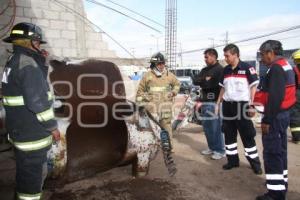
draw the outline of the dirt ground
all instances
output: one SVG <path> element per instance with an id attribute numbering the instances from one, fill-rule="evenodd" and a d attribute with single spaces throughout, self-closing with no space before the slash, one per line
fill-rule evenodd
<path id="1" fill-rule="evenodd" d="M 186 127 L 174 134 L 174 144 L 175 152 L 173 156 L 177 166 L 178 172 L 174 177 L 170 178 L 168 175 L 161 152 L 158 155 L 150 164 L 150 169 L 149 173 L 146 177 L 134 179 L 131 175 L 131 166 L 120 167 L 98 174 L 93 177 L 78 181 L 64 186 L 60 186 L 45 190 L 43 200 L 254 200 L 256 196 L 265 192 L 265 175 L 255 175 L 250 168 L 243 152 L 243 147 L 240 140 L 238 141 L 240 160 L 241 160 L 240 167 L 229 171 L 222 170 L 222 165 L 226 163 L 226 158 L 216 161 L 207 156 L 200 155 L 200 151 L 208 147 L 206 141 L 201 125 L 190 124 Z M 0 200 L 8 200 L 13 199 L 15 168 L 14 160 L 12 151 L 5 153 L 0 153 Z M 289 142 L 288 147 L 289 177 L 289 185 L 288 200 L 300 200 L 300 146 Z M 262 152 L 261 135 L 258 127 L 256 140 L 261 160 L 262 160 Z M 182 103 L 182 97 L 178 97 L 177 101 Z"/>
<path id="2" fill-rule="evenodd" d="M 127 166 L 113 169 L 104 173 L 95 175 L 94 177 L 72 183 L 59 188 L 47 189 L 44 194 L 44 200 L 149 200 L 229 200 L 253 200 L 259 194 L 265 193 L 264 179 L 264 175 L 257 176 L 251 170 L 242 153 L 242 146 L 239 140 L 239 146 L 241 162 L 241 167 L 228 171 L 222 171 L 222 165 L 226 162 L 226 158 L 217 161 L 213 160 L 206 156 L 202 156 L 199 152 L 206 147 L 206 141 L 201 126 L 190 124 L 175 134 L 174 139 L 175 152 L 174 158 L 177 165 L 178 171 L 175 177 L 170 178 L 164 165 L 161 153 L 151 163 L 149 175 L 147 177 L 134 179 L 131 175 L 131 167 Z M 288 200 L 300 200 L 300 146 L 289 142 L 289 185 Z M 12 153 L 2 153 L 0 156 L 0 200 L 7 200 L 12 198 L 13 189 L 14 163 Z M 260 156 L 262 151 L 260 135 L 258 132 L 257 140 Z"/>

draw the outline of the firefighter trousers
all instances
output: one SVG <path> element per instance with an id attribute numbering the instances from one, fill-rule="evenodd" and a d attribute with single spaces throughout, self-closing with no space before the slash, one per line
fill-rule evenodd
<path id="1" fill-rule="evenodd" d="M 288 185 L 287 155 L 287 129 L 289 125 L 290 119 L 289 111 L 280 112 L 271 122 L 268 134 L 262 134 L 263 150 L 263 154 L 265 170 L 266 178 L 266 185 L 268 190 L 268 194 L 275 200 L 284 200 L 286 193 Z"/>
<path id="2" fill-rule="evenodd" d="M 20 200 L 27 199 L 40 200 L 42 193 L 42 189 L 43 183 L 47 175 L 47 154 L 48 148 L 32 151 L 21 151 L 15 148 L 16 164 L 16 185 L 17 199 Z"/>
<path id="3" fill-rule="evenodd" d="M 251 166 L 253 170 L 257 171 L 257 170 L 261 169 L 261 165 L 258 154 L 255 139 L 256 131 L 250 118 L 247 116 L 248 102 L 229 102 L 223 101 L 222 107 L 221 118 L 223 119 L 222 128 L 224 133 L 225 139 L 226 155 L 228 160 L 228 164 L 232 166 L 239 166 L 239 161 L 237 139 L 237 135 L 239 131 L 239 133 L 244 147 L 245 155 Z"/>
<path id="4" fill-rule="evenodd" d="M 299 143 L 300 141 L 300 89 L 297 89 L 297 101 L 295 105 L 293 107 L 290 112 L 290 128 L 292 136 L 293 143 L 294 142 Z"/>
<path id="5" fill-rule="evenodd" d="M 170 144 L 173 149 L 173 137 L 171 125 L 171 118 L 167 118 L 165 119 L 161 119 L 159 122 L 163 128 L 167 131 L 168 131 L 170 138 Z"/>

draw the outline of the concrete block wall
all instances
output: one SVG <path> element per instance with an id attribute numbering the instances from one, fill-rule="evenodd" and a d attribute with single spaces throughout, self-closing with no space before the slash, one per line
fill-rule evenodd
<path id="1" fill-rule="evenodd" d="M 108 49 L 107 43 L 103 41 L 101 33 L 98 33 L 85 23 L 82 18 L 55 2 L 55 0 L 16 0 L 16 15 L 14 24 L 21 22 L 29 22 L 37 24 L 43 29 L 45 38 L 48 44 L 43 47 L 50 52 L 50 55 L 62 58 L 68 57 L 72 59 L 79 58 L 115 58 L 117 57 L 114 51 Z M 59 2 L 74 10 L 83 16 L 86 16 L 83 3 L 83 0 L 59 0 Z M 8 56 L 7 49 L 10 49 L 10 45 L 3 43 L 1 37 L 0 48 L 0 67 L 3 67 Z M 13 14 L 13 9 L 11 7 L 5 11 L 4 15 L 0 15 L 0 29 L 5 24 L 7 24 Z M 8 4 L 12 0 L 1 0 L 0 11 L 2 11 Z M 0 31 L 0 36 L 2 36 L 5 30 Z"/>

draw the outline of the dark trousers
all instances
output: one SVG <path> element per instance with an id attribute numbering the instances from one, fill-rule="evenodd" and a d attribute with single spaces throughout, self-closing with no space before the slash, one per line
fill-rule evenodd
<path id="1" fill-rule="evenodd" d="M 15 149 L 16 163 L 16 191 L 18 194 L 29 195 L 33 195 L 41 193 L 42 191 L 43 182 L 47 173 L 47 154 L 48 148 L 44 149 L 34 151 L 30 151 L 26 152 Z"/>
<path id="2" fill-rule="evenodd" d="M 264 162 L 266 177 L 266 181 L 268 192 L 271 197 L 276 200 L 284 200 L 286 193 L 288 185 L 288 181 L 287 176 L 288 176 L 287 165 L 287 129 L 289 125 L 290 119 L 289 111 L 285 111 L 278 114 L 271 122 L 270 126 L 269 133 L 262 135 L 263 146 L 264 148 L 263 152 Z"/>
<path id="3" fill-rule="evenodd" d="M 230 165 L 239 165 L 239 159 L 237 147 L 237 135 L 239 131 L 241 139 L 243 143 L 246 157 L 250 164 L 252 168 L 256 170 L 261 168 L 261 164 L 257 152 L 256 143 L 254 139 L 256 134 L 256 131 L 250 118 L 247 116 L 248 102 L 228 102 L 224 101 L 222 107 L 222 111 L 221 116 L 223 119 L 223 130 L 225 137 L 226 156 Z"/>

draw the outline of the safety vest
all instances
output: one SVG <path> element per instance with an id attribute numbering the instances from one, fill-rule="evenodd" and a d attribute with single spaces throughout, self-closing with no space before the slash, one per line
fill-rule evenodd
<path id="1" fill-rule="evenodd" d="M 285 91 L 285 95 L 283 100 L 281 104 L 281 109 L 284 110 L 288 109 L 295 104 L 296 100 L 296 92 L 295 77 L 293 71 L 293 69 L 289 63 L 283 58 L 277 60 L 274 64 L 280 65 L 283 69 L 285 73 L 286 78 Z M 266 106 L 268 99 L 269 94 L 268 93 L 268 89 L 265 84 L 262 84 L 261 87 L 258 92 L 256 92 L 254 100 L 254 104 L 257 105 L 261 105 Z"/>

